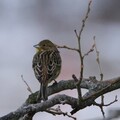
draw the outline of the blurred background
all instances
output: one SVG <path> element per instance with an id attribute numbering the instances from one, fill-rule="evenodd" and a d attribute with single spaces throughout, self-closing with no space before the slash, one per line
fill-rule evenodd
<path id="1" fill-rule="evenodd" d="M 39 90 L 39 84 L 34 75 L 32 68 L 32 59 L 35 52 L 33 45 L 44 39 L 48 38 L 53 42 L 59 45 L 66 45 L 72 47 L 77 47 L 77 40 L 74 31 L 75 29 L 79 31 L 84 17 L 86 13 L 89 0 L 26 0 L 0 0 L 0 83 L 0 117 L 10 112 L 15 110 L 24 103 L 30 93 L 27 90 L 26 84 L 22 81 L 21 76 L 22 75 L 31 88 L 33 92 Z M 104 73 L 104 79 L 108 79 L 120 76 L 120 52 L 120 42 L 119 38 L 120 34 L 120 0 L 93 0 L 91 7 L 91 10 L 82 35 L 82 47 L 83 53 L 86 53 L 91 47 L 93 43 L 93 36 L 96 36 L 97 47 L 100 52 L 100 59 L 103 75 Z M 70 76 L 74 73 L 77 77 L 79 74 L 79 58 L 76 52 L 63 49 L 59 49 L 62 57 L 62 70 L 58 80 L 67 80 L 73 78 Z M 95 76 L 100 79 L 98 66 L 96 62 L 96 56 L 94 52 L 85 58 L 85 66 L 84 77 Z M 95 118 L 102 118 L 101 110 L 96 106 L 84 108 L 73 116 L 83 120 L 89 120 Z M 72 119 L 67 117 L 61 116 L 55 116 L 42 112 L 43 113 L 38 113 L 34 116 L 33 120 L 45 119 L 54 120 L 61 120 L 65 119 L 70 120 Z M 120 100 L 120 89 L 105 95 L 105 103 L 112 102 L 117 94 L 118 100 Z M 109 115 L 108 112 L 111 109 L 119 109 L 120 105 L 119 101 L 104 109 L 107 117 Z M 71 111 L 71 108 L 68 106 L 61 106 L 61 108 L 64 112 Z M 72 91 L 74 97 L 77 97 L 76 89 Z M 65 94 L 71 95 L 71 91 L 64 91 Z M 99 102 L 99 98 L 97 101 Z"/>

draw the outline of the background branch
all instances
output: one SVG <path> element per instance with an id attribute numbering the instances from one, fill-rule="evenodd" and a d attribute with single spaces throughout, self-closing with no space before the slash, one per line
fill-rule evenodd
<path id="1" fill-rule="evenodd" d="M 95 48 L 96 56 L 96 61 L 98 65 L 100 73 L 100 80 L 103 81 L 103 75 L 100 61 L 99 52 L 97 48 L 96 39 L 95 41 L 95 36 L 93 37 L 94 41 Z M 104 106 L 104 95 L 102 95 L 101 98 L 101 105 L 99 106 L 101 110 L 103 116 L 105 119 L 105 113 L 103 108 Z"/>

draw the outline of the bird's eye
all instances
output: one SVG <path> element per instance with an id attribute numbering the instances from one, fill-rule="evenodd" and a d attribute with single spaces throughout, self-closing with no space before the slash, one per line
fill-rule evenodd
<path id="1" fill-rule="evenodd" d="M 47 45 L 43 44 L 44 47 Z"/>

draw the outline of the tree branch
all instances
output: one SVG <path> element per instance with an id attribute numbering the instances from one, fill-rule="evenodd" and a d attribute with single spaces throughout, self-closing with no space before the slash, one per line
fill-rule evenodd
<path id="1" fill-rule="evenodd" d="M 0 120 L 17 120 L 21 117 L 27 114 L 32 113 L 36 113 L 40 111 L 46 111 L 46 109 L 58 104 L 66 104 L 70 105 L 73 109 L 71 112 L 72 115 L 81 109 L 85 109 L 84 108 L 93 104 L 94 104 L 94 100 L 102 95 L 112 91 L 120 88 L 120 77 L 119 77 L 108 80 L 102 81 L 98 81 L 94 79 L 83 79 L 80 87 L 83 88 L 90 90 L 83 96 L 83 101 L 78 105 L 77 103 L 78 99 L 74 98 L 73 97 L 62 94 L 62 95 L 59 94 L 44 102 L 40 103 L 35 103 L 35 100 L 38 92 L 31 94 L 26 101 L 20 108 L 15 111 L 8 114 L 2 117 L 0 117 Z M 76 89 L 76 85 L 74 81 L 75 80 L 63 80 L 58 83 L 59 84 L 54 85 L 54 84 L 48 87 L 48 95 L 53 95 L 51 94 L 57 93 L 64 90 L 72 89 Z"/>

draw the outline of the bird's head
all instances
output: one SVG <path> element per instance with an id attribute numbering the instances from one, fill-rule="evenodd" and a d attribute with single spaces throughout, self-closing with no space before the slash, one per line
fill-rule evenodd
<path id="1" fill-rule="evenodd" d="M 57 48 L 56 47 L 50 40 L 47 39 L 43 40 L 36 45 L 33 46 L 36 48 L 37 52 L 45 51 L 50 50 L 56 50 Z"/>

